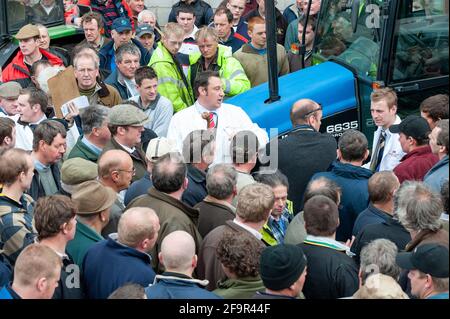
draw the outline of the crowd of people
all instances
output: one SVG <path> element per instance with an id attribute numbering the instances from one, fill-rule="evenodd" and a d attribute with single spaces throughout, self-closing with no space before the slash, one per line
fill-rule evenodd
<path id="1" fill-rule="evenodd" d="M 371 116 L 376 127 L 370 153 L 368 137 L 356 130 L 347 130 L 337 139 L 320 131 L 323 112 L 321 104 L 305 98 L 293 103 L 290 114 L 293 129 L 282 139 L 270 138 L 240 107 L 227 103 L 226 99 L 268 81 L 264 0 L 225 0 L 215 11 L 203 0 L 185 0 L 174 4 L 167 24 L 161 29 L 153 12 L 144 6 L 144 0 L 79 0 L 93 10 L 81 16 L 73 9 L 65 20 L 84 29 L 85 39 L 69 53 L 51 46 L 45 25 L 27 24 L 14 36 L 19 42 L 19 51 L 3 72 L 0 87 L 0 299 L 238 299 L 242 298 L 275 299 L 399 298 L 448 299 L 449 97 L 441 93 L 422 100 L 420 114 L 399 118 L 397 93 L 391 88 L 376 89 L 371 95 Z M 277 10 L 277 44 L 279 75 L 299 70 L 303 65 L 298 48 L 305 22 L 306 1 L 299 0 L 282 12 Z M 56 102 L 70 92 L 85 98 L 89 105 L 81 107 L 69 102 L 65 113 Z M 305 45 L 310 51 L 315 18 L 321 1 L 313 0 Z M 51 15 L 53 0 L 42 1 L 44 13 Z M 64 81 L 55 85 L 51 80 L 63 75 Z"/>

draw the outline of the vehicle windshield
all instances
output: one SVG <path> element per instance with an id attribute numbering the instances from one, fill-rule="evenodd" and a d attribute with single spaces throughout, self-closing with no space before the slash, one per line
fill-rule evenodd
<path id="1" fill-rule="evenodd" d="M 14 34 L 23 26 L 29 23 L 47 25 L 45 26 L 50 26 L 64 23 L 64 9 L 63 0 L 6 0 L 6 15 L 8 30 L 10 34 Z"/>
<path id="2" fill-rule="evenodd" d="M 380 37 L 382 24 L 380 20 L 380 14 L 383 1 L 377 1 L 361 0 L 358 6 L 354 6 L 356 11 L 353 18 L 356 18 L 356 31 L 354 32 L 352 25 L 352 5 L 354 1 L 342 0 L 331 0 L 322 2 L 321 14 L 317 28 L 317 34 L 315 45 L 317 52 L 322 59 L 328 59 L 334 57 L 352 66 L 357 70 L 358 74 L 372 79 L 376 79 L 378 62 L 380 47 Z"/>

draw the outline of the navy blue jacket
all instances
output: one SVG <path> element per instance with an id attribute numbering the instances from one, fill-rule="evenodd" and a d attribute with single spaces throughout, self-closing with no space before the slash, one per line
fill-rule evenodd
<path id="1" fill-rule="evenodd" d="M 83 280 L 87 298 L 92 299 L 105 299 L 118 288 L 122 286 L 126 283 L 135 283 L 145 287 L 152 283 L 156 274 L 151 267 L 151 256 L 137 250 L 123 245 L 109 238 L 93 245 L 87 252 L 83 262 Z"/>
<path id="2" fill-rule="evenodd" d="M 204 288 L 201 287 L 201 281 L 176 273 L 165 272 L 163 275 L 158 275 L 153 284 L 145 289 L 146 294 L 148 299 L 223 299 L 213 293 L 208 291 Z"/>
<path id="3" fill-rule="evenodd" d="M 339 211 L 340 224 L 337 230 L 336 239 L 338 241 L 344 242 L 351 238 L 354 224 L 360 212 L 367 208 L 369 203 L 368 184 L 368 179 L 372 176 L 372 172 L 367 169 L 349 164 L 344 164 L 338 161 L 335 161 L 331 164 L 329 172 L 316 173 L 312 178 L 312 181 L 320 177 L 325 177 L 335 182 L 341 187 L 342 191 L 341 201 Z"/>
<path id="4" fill-rule="evenodd" d="M 12 271 L 10 265 L 4 260 L 2 255 L 0 255 L 0 287 L 2 287 L 8 284 L 12 279 Z"/>
<path id="5" fill-rule="evenodd" d="M 355 222 L 353 229 L 353 235 L 355 236 L 366 226 L 370 224 L 376 224 L 384 222 L 388 220 L 391 216 L 387 213 L 375 207 L 374 207 L 372 203 L 370 203 L 367 209 L 366 209 L 359 214 Z"/>
<path id="6" fill-rule="evenodd" d="M 152 187 L 153 187 L 153 184 L 149 173 L 147 172 L 142 178 L 131 184 L 126 193 L 124 199 L 124 205 L 127 206 L 132 200 L 141 195 L 147 194 L 148 190 Z"/>
<path id="7" fill-rule="evenodd" d="M 183 7 L 192 7 L 195 13 L 195 25 L 200 28 L 202 26 L 207 26 L 213 18 L 213 11 L 210 5 L 206 2 L 202 0 L 194 0 L 189 6 L 184 2 L 180 1 L 174 4 L 169 15 L 168 22 L 177 22 L 176 15 L 179 9 Z"/>
<path id="8" fill-rule="evenodd" d="M 244 44 L 248 43 L 248 40 L 243 36 L 233 31 L 235 30 L 231 29 L 231 33 L 229 38 L 226 42 L 220 41 L 220 45 L 221 44 L 225 46 L 228 46 L 232 48 L 232 53 L 234 53 L 240 49 Z"/>
<path id="9" fill-rule="evenodd" d="M 100 60 L 100 70 L 109 74 L 111 73 L 111 62 L 115 52 L 113 48 L 114 44 L 114 41 L 110 41 L 102 47 L 98 53 Z M 132 43 L 138 47 L 141 53 L 140 66 L 144 66 L 148 64 L 150 60 L 151 55 L 150 51 L 143 47 L 141 43 L 135 39 L 131 39 Z"/>
<path id="10" fill-rule="evenodd" d="M 117 68 L 106 78 L 105 83 L 110 85 L 114 87 L 118 91 L 120 95 L 123 100 L 127 100 L 133 96 L 128 90 L 126 86 L 121 84 L 118 80 L 119 72 Z"/>
<path id="11" fill-rule="evenodd" d="M 242 17 L 238 24 L 236 29 L 236 33 L 241 35 L 244 37 L 249 41 L 251 40 L 251 39 L 248 33 L 248 22 L 244 19 Z"/>
<path id="12" fill-rule="evenodd" d="M 203 201 L 203 199 L 207 196 L 206 183 L 206 174 L 195 167 L 191 164 L 187 164 L 187 170 L 188 186 L 182 196 L 182 201 L 186 204 L 192 207 L 199 203 Z"/>

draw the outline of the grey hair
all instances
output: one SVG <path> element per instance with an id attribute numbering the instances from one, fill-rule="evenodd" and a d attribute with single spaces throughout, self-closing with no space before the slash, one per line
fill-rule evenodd
<path id="1" fill-rule="evenodd" d="M 81 110 L 80 114 L 82 125 L 83 135 L 90 134 L 94 128 L 100 128 L 103 124 L 107 118 L 109 109 L 105 107 L 100 105 L 90 106 Z"/>
<path id="2" fill-rule="evenodd" d="M 78 63 L 81 58 L 85 58 L 90 59 L 93 61 L 95 70 L 96 69 L 99 69 L 99 62 L 100 64 L 99 58 L 97 54 L 93 54 L 94 51 L 92 49 L 88 48 L 84 48 L 78 52 L 75 56 L 73 61 L 73 65 L 75 69 L 77 69 Z"/>
<path id="3" fill-rule="evenodd" d="M 118 62 L 122 62 L 125 54 L 129 54 L 135 56 L 141 57 L 141 53 L 138 47 L 132 43 L 128 43 L 119 47 L 115 52 L 115 61 Z"/>
<path id="4" fill-rule="evenodd" d="M 360 268 L 362 281 L 362 285 L 368 277 L 373 274 L 380 273 L 391 277 L 396 280 L 398 280 L 401 270 L 396 262 L 396 258 L 398 251 L 397 246 L 392 241 L 385 239 L 375 239 L 362 248 L 360 256 Z"/>
<path id="5" fill-rule="evenodd" d="M 394 212 L 399 221 L 406 229 L 415 231 L 426 230 L 436 231 L 441 228 L 440 217 L 443 209 L 441 200 L 439 194 L 434 193 L 424 183 L 415 181 L 405 181 L 401 186 L 397 192 L 394 199 Z"/>
<path id="6" fill-rule="evenodd" d="M 237 181 L 237 173 L 235 169 L 232 165 L 228 164 L 217 164 L 208 170 L 206 178 L 206 188 L 209 195 L 220 200 L 225 199 L 232 195 L 236 185 Z"/>
<path id="7" fill-rule="evenodd" d="M 150 11 L 152 10 L 145 9 L 139 13 L 137 17 L 138 23 L 142 23 L 142 18 L 143 20 L 144 16 L 148 16 L 146 15 L 153 17 L 155 20 L 156 22 L 157 18 L 154 12 Z"/>

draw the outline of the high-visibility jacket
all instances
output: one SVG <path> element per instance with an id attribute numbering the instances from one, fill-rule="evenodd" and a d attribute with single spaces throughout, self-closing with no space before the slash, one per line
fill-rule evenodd
<path id="1" fill-rule="evenodd" d="M 153 53 L 148 65 L 154 69 L 158 77 L 158 93 L 170 100 L 173 104 L 174 112 L 177 112 L 194 104 L 195 101 L 193 93 L 189 83 L 182 72 L 182 68 L 178 68 L 170 52 L 165 48 L 161 42 L 160 42 Z"/>
<path id="2" fill-rule="evenodd" d="M 229 97 L 237 95 L 251 89 L 251 84 L 240 62 L 232 56 L 231 48 L 219 44 L 216 64 L 219 74 L 222 80 L 225 95 Z M 193 88 L 192 82 L 193 84 L 196 77 L 202 70 L 200 65 L 201 53 L 195 53 L 190 55 L 190 65 L 188 73 L 188 78 Z"/>

